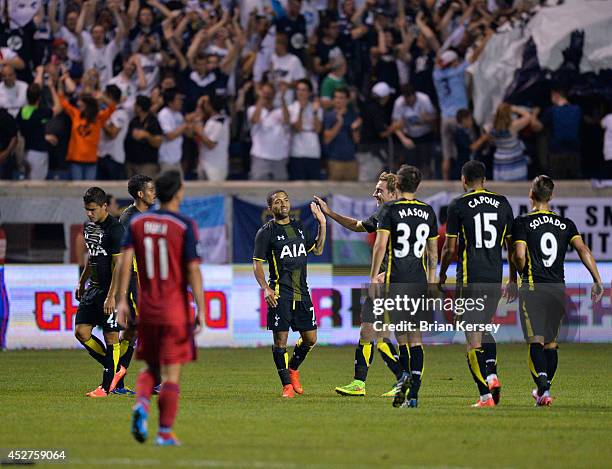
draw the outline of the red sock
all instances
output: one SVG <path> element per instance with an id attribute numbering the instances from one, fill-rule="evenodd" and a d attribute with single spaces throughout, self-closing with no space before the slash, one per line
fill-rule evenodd
<path id="1" fill-rule="evenodd" d="M 162 383 L 158 399 L 159 413 L 159 431 L 163 433 L 166 432 L 170 432 L 174 423 L 178 409 L 178 405 L 180 388 L 178 384 L 165 382 L 166 383 Z"/>
<path id="2" fill-rule="evenodd" d="M 149 411 L 149 403 L 155 384 L 156 378 L 154 373 L 147 369 L 142 371 L 139 373 L 136 381 L 136 385 L 137 403 L 144 405 L 146 410 Z"/>

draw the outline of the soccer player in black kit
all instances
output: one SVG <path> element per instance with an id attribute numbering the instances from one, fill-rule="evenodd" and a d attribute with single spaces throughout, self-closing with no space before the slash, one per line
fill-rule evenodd
<path id="1" fill-rule="evenodd" d="M 119 335 L 115 306 L 115 299 L 118 285 L 115 267 L 121 252 L 121 242 L 124 230 L 119 221 L 108 213 L 107 198 L 106 194 L 100 187 L 90 187 L 83 197 L 85 211 L 90 221 L 84 225 L 84 237 L 89 256 L 87 265 L 82 274 L 75 295 L 79 303 L 77 311 L 75 336 L 87 350 L 104 368 L 102 383 L 99 387 L 86 394 L 90 398 L 107 397 L 118 364 L 120 352 Z M 102 328 L 106 345 L 91 333 L 96 325 Z M 90 284 L 85 288 L 88 279 Z"/>
<path id="2" fill-rule="evenodd" d="M 352 382 L 346 385 L 336 387 L 335 392 L 343 396 L 366 396 L 366 381 L 369 369 L 374 357 L 373 350 L 375 346 L 384 362 L 395 377 L 396 383 L 390 391 L 385 393 L 380 397 L 394 397 L 397 391 L 401 386 L 404 375 L 403 370 L 399 362 L 399 355 L 395 347 L 389 338 L 389 332 L 376 332 L 373 325 L 376 320 L 373 310 L 372 299 L 368 297 L 362 306 L 359 342 L 355 350 L 354 369 L 354 377 Z M 395 174 L 387 172 L 380 173 L 373 195 L 377 203 L 377 211 L 365 220 L 359 220 L 337 213 L 331 209 L 323 199 L 315 196 L 315 200 L 319 205 L 324 213 L 345 228 L 355 232 L 375 233 L 378 225 L 378 214 L 382 204 L 397 199 L 397 179 Z M 382 267 L 383 271 L 386 264 L 383 260 Z M 384 276 L 384 272 L 378 275 Z"/>
<path id="3" fill-rule="evenodd" d="M 113 394 L 124 395 L 135 395 L 134 391 L 124 386 L 124 379 L 133 355 L 136 338 L 136 330 L 138 281 L 138 272 L 135 257 L 132 266 L 132 272 L 127 295 L 130 312 L 126 329 L 121 333 L 120 348 L 120 359 L 110 389 Z M 154 204 L 156 196 L 155 185 L 152 178 L 137 173 L 128 180 L 128 193 L 133 197 L 133 203 L 123 211 L 119 219 L 125 231 L 129 229 L 130 221 L 134 216 L 147 211 Z"/>
<path id="4" fill-rule="evenodd" d="M 452 201 L 448 208 L 448 215 L 446 239 L 441 253 L 440 278 L 441 286 L 445 283 L 447 270 L 452 260 L 458 240 L 457 285 L 457 295 L 465 298 L 484 299 L 484 309 L 480 311 L 476 310 L 466 311 L 461 319 L 471 324 L 489 324 L 496 311 L 502 292 L 503 264 L 502 247 L 505 242 L 511 251 L 510 241 L 513 218 L 512 209 L 506 198 L 502 195 L 484 189 L 486 169 L 484 163 L 473 160 L 464 164 L 461 170 L 461 180 L 466 193 Z M 493 407 L 499 403 L 501 387 L 497 372 L 497 362 L 496 343 L 491 333 L 476 332 L 466 332 L 468 366 L 479 391 L 480 399 L 473 407 Z M 509 284 L 506 290 L 508 300 L 516 299 L 516 270 L 510 262 Z"/>
<path id="5" fill-rule="evenodd" d="M 267 327 L 273 331 L 274 344 L 272 348 L 273 357 L 283 388 L 282 396 L 286 398 L 295 398 L 295 393 L 302 394 L 303 389 L 300 383 L 298 368 L 317 341 L 317 326 L 315 312 L 310 296 L 307 283 L 307 256 L 310 251 L 319 256 L 323 253 L 326 234 L 326 219 L 318 205 L 314 202 L 310 204 L 311 211 L 319 224 L 318 233 L 316 239 L 304 228 L 301 222 L 290 217 L 290 199 L 284 190 L 276 190 L 268 193 L 267 204 L 273 216 L 272 220 L 263 225 L 256 234 L 253 258 L 253 267 L 255 278 L 264 292 L 265 300 L 268 306 Z M 301 337 L 295 346 L 292 357 L 288 360 L 287 347 L 288 332 L 290 328 L 299 332 Z M 269 262 L 269 283 L 266 280 L 262 262 Z"/>
<path id="6" fill-rule="evenodd" d="M 591 275 L 594 282 L 591 291 L 591 297 L 594 302 L 599 302 L 603 294 L 603 287 L 596 263 L 589 248 L 585 245 L 573 221 L 550 210 L 549 203 L 553 196 L 554 184 L 551 178 L 543 174 L 534 179 L 529 195 L 532 206 L 532 212 L 516 218 L 513 228 L 514 260 L 521 274 L 522 283 L 519 292 L 519 309 L 524 335 L 529 346 L 529 369 L 537 388 L 531 391 L 537 406 L 549 406 L 553 403 L 550 391 L 551 383 L 555 375 L 558 363 L 557 338 L 562 320 L 565 313 L 565 292 L 564 261 L 567 250 L 570 245 L 576 250 L 580 259 Z"/>
<path id="7" fill-rule="evenodd" d="M 413 166 L 403 165 L 397 172 L 399 199 L 384 204 L 378 215 L 377 235 L 373 251 L 370 279 L 371 284 L 382 283 L 379 274 L 385 253 L 388 252 L 388 264 L 384 266 L 386 291 L 387 295 L 408 295 L 414 298 L 426 297 L 428 284 L 433 285 L 435 281 L 438 255 L 437 250 L 438 226 L 435 212 L 431 206 L 416 199 L 415 194 L 421 181 L 421 171 Z M 394 398 L 393 407 L 417 407 L 424 366 L 424 356 L 421 331 L 416 330 L 396 335 L 400 351 L 400 363 L 407 376 Z M 411 313 L 407 311 L 390 311 L 390 317 L 409 319 Z M 414 312 L 421 316 L 423 311 Z"/>

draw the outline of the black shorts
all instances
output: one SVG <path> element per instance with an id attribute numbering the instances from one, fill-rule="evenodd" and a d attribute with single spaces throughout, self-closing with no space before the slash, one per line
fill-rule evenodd
<path id="1" fill-rule="evenodd" d="M 107 292 L 91 285 L 84 293 L 81 299 L 77 310 L 75 323 L 101 327 L 104 332 L 119 332 L 121 329 L 117 322 L 117 317 L 116 313 L 109 315 L 104 315 L 104 302 L 107 296 Z"/>
<path id="2" fill-rule="evenodd" d="M 480 283 L 476 284 L 469 284 L 466 286 L 459 286 L 456 297 L 464 300 L 464 304 L 461 306 L 456 301 L 455 306 L 455 317 L 459 320 L 464 321 L 468 324 L 490 324 L 497 310 L 499 301 L 502 295 L 502 288 L 501 283 Z M 467 303 L 470 299 L 474 302 Z"/>
<path id="3" fill-rule="evenodd" d="M 268 307 L 267 324 L 267 328 L 275 332 L 282 331 L 289 331 L 290 326 L 293 331 L 308 331 L 317 329 L 316 317 L 313 305 L 309 297 L 301 301 L 295 301 L 288 299 L 279 298 L 277 307 L 273 308 Z"/>
<path id="4" fill-rule="evenodd" d="M 544 337 L 545 343 L 553 342 L 557 339 L 566 308 L 565 289 L 563 285 L 555 284 L 537 284 L 532 291 L 527 285 L 521 287 L 519 291 L 519 310 L 523 332 L 525 339 L 536 336 L 540 336 Z"/>

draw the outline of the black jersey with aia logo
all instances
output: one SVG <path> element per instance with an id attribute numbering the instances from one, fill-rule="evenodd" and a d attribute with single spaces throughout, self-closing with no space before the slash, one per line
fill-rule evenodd
<path id="1" fill-rule="evenodd" d="M 303 296 L 309 297 L 307 281 L 307 254 L 314 249 L 316 241 L 300 222 L 292 218 L 288 224 L 280 224 L 271 220 L 261 227 L 255 236 L 254 260 L 267 261 L 269 265 L 269 285 L 282 298 L 286 298 L 296 301 L 301 301 Z"/>
<path id="2" fill-rule="evenodd" d="M 531 286 L 535 283 L 564 283 L 564 261 L 568 247 L 574 239 L 580 236 L 574 222 L 551 211 L 540 210 L 515 218 L 513 232 L 513 243 L 526 243 L 526 264 L 522 274 L 522 280 Z"/>
<path id="3" fill-rule="evenodd" d="M 427 279 L 425 267 L 425 253 L 428 240 L 437 238 L 438 230 L 436 214 L 432 207 L 425 203 L 417 200 L 407 200 L 403 198 L 383 205 L 378 217 L 378 231 L 389 231 L 389 239 L 387 247 L 388 259 L 385 268 L 386 273 L 385 278 L 387 283 L 427 283 Z"/>
<path id="4" fill-rule="evenodd" d="M 91 222 L 86 223 L 84 227 L 84 236 L 89 258 L 88 262 L 91 269 L 90 277 L 91 285 L 107 292 L 111 283 L 113 268 L 113 256 L 120 255 L 121 243 L 124 231 L 123 227 L 117 219 L 109 214 L 104 221 L 99 224 Z"/>
<path id="5" fill-rule="evenodd" d="M 458 258 L 456 279 L 458 284 L 501 282 L 503 274 L 503 265 L 502 252 L 505 238 L 511 236 L 513 220 L 512 208 L 504 195 L 480 189 L 471 191 L 453 200 L 448 208 L 447 237 L 458 237 Z"/>

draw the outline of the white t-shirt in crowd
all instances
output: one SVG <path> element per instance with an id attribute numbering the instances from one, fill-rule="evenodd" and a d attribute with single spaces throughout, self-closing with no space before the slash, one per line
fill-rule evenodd
<path id="1" fill-rule="evenodd" d="M 146 89 L 140 90 L 139 94 L 145 95 L 150 97 L 153 90 L 159 81 L 160 69 L 160 65 L 162 62 L 162 57 L 161 53 L 148 54 L 150 55 L 138 54 L 138 58 L 142 67 L 146 80 Z"/>
<path id="2" fill-rule="evenodd" d="M 612 114 L 608 114 L 602 119 L 601 124 L 605 130 L 604 139 L 604 145 L 603 150 L 604 156 L 604 160 L 608 161 L 612 160 Z"/>
<path id="3" fill-rule="evenodd" d="M 308 103 L 306 108 L 302 114 L 302 131 L 298 132 L 292 129 L 290 156 L 294 157 L 311 158 L 320 158 L 321 154 L 320 142 L 317 134 L 314 129 L 314 114 L 312 104 Z M 290 116 L 290 120 L 291 124 L 295 124 L 298 120 L 301 106 L 299 102 L 295 100 L 288 108 Z M 322 117 L 323 113 L 322 109 L 318 109 L 317 114 L 319 120 L 322 121 Z"/>
<path id="4" fill-rule="evenodd" d="M 122 73 L 120 73 L 112 78 L 107 84 L 117 86 L 121 90 L 123 103 L 124 108 L 132 113 L 136 98 L 139 92 L 138 89 L 136 73 L 130 78 L 125 77 Z"/>
<path id="5" fill-rule="evenodd" d="M 124 143 L 128 129 L 130 119 L 127 111 L 122 106 L 118 106 L 114 111 L 109 120 L 112 125 L 119 129 L 119 131 L 113 140 L 109 138 L 104 130 L 102 130 L 100 140 L 98 146 L 98 152 L 99 156 L 111 155 L 111 158 L 116 162 L 121 164 L 125 163 L 125 156 Z"/>
<path id="6" fill-rule="evenodd" d="M 180 163 L 182 155 L 183 136 L 181 135 L 173 140 L 168 140 L 164 137 L 163 141 L 159 149 L 159 162 L 162 164 L 166 164 L 170 165 Z M 158 120 L 161 128 L 164 135 L 173 131 L 183 124 L 184 120 L 183 115 L 179 112 L 173 111 L 167 107 L 164 107 L 158 114 Z"/>
<path id="7" fill-rule="evenodd" d="M 14 117 L 16 117 L 21 107 L 25 106 L 27 103 L 27 99 L 26 95 L 28 86 L 25 82 L 16 79 L 15 85 L 9 89 L 4 82 L 0 83 L 0 107 L 4 108 Z"/>
<path id="8" fill-rule="evenodd" d="M 216 142 L 216 146 L 211 149 L 202 144 L 199 153 L 199 169 L 205 171 L 208 179 L 212 181 L 222 181 L 227 178 L 229 153 L 230 133 L 230 118 L 224 114 L 218 114 L 209 118 L 204 125 L 203 133 L 211 141 Z"/>
<path id="9" fill-rule="evenodd" d="M 85 71 L 94 68 L 99 72 L 101 86 L 103 89 L 112 77 L 112 65 L 115 58 L 119 51 L 119 47 L 114 39 L 99 49 L 94 44 L 90 34 L 87 32 L 83 32 L 82 35 L 83 42 L 82 53 Z"/>
<path id="10" fill-rule="evenodd" d="M 79 45 L 78 39 L 77 35 L 70 31 L 66 26 L 62 26 L 58 32 L 57 36 L 67 42 L 67 55 L 70 60 L 75 62 L 79 62 L 82 60 L 81 49 Z"/>
<path id="11" fill-rule="evenodd" d="M 260 122 L 256 124 L 251 124 L 251 130 L 250 131 L 252 140 L 251 155 L 264 159 L 273 160 L 282 160 L 288 158 L 289 154 L 290 138 L 289 126 L 283 122 L 283 113 L 281 108 L 275 108 L 271 110 L 263 108 L 261 113 Z M 250 120 L 257 106 L 253 105 L 247 109 L 247 118 Z"/>
<path id="12" fill-rule="evenodd" d="M 394 104 L 392 116 L 393 121 L 403 120 L 404 131 L 408 137 L 415 138 L 421 137 L 432 132 L 433 128 L 432 124 L 426 123 L 421 118 L 421 114 L 435 114 L 435 110 L 429 97 L 424 93 L 420 92 L 416 92 L 416 100 L 413 106 L 407 105 L 403 96 L 398 97 Z"/>
<path id="13" fill-rule="evenodd" d="M 279 83 L 284 82 L 291 84 L 298 80 L 305 78 L 306 74 L 303 65 L 297 56 L 289 53 L 281 57 L 275 54 L 272 55 L 271 62 L 271 68 L 270 79 L 275 85 L 277 92 L 279 89 Z M 294 93 L 293 89 L 288 89 L 285 93 L 285 103 L 291 103 L 294 98 Z M 277 93 L 275 100 L 275 106 L 280 106 L 281 93 Z"/>

